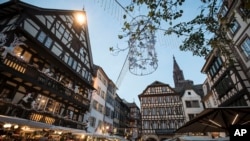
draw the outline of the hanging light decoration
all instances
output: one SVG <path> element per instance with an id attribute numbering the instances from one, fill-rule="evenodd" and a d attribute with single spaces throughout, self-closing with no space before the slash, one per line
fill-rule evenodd
<path id="1" fill-rule="evenodd" d="M 128 57 L 129 65 L 129 70 L 132 74 L 141 76 L 143 75 L 147 75 L 152 73 L 157 69 L 158 65 L 157 55 L 155 49 L 155 31 L 154 29 L 150 27 L 150 21 L 146 20 L 146 16 L 138 16 L 134 18 L 130 24 L 130 30 L 129 35 L 130 35 L 128 43 L 129 47 Z M 137 33 L 140 32 L 139 34 Z"/>

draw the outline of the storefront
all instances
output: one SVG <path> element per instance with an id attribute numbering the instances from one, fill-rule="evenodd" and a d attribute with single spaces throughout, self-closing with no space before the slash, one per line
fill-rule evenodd
<path id="1" fill-rule="evenodd" d="M 68 140 L 75 141 L 127 141 L 127 140 L 121 137 L 117 136 L 111 136 L 107 135 L 99 134 L 86 133 L 86 131 L 78 129 L 69 128 L 60 126 L 56 126 L 44 123 L 34 121 L 15 117 L 0 115 L 0 126 L 1 124 L 0 133 L 0 139 L 5 140 L 13 139 L 18 140 L 25 140 L 34 141 L 42 139 L 44 140 L 57 141 L 70 141 Z"/>

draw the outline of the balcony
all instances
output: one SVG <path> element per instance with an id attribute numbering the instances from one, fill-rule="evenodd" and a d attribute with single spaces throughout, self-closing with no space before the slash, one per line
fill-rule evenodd
<path id="1" fill-rule="evenodd" d="M 1 65 L 1 69 L 3 69 L 3 73 L 8 76 L 8 75 L 12 74 L 16 77 L 22 78 L 21 79 L 25 82 L 31 86 L 38 90 L 42 90 L 45 95 L 54 98 L 52 99 L 56 99 L 59 101 L 63 101 L 68 103 L 75 107 L 88 109 L 89 103 L 90 105 L 90 101 L 87 97 L 87 94 L 82 94 L 76 93 L 71 89 L 62 84 L 62 83 L 51 77 L 50 77 L 39 70 L 34 66 L 29 64 L 20 58 L 7 54 L 6 58 L 3 60 L 3 64 L 0 64 Z"/>
<path id="2" fill-rule="evenodd" d="M 51 113 L 51 112 L 42 111 L 30 108 L 27 108 L 21 105 L 12 103 L 10 100 L 6 99 L 0 99 L 0 106 L 2 107 L 0 110 L 0 115 L 4 115 L 14 117 L 31 120 L 34 121 L 48 124 L 49 125 L 61 126 L 66 127 L 80 129 L 84 129 L 87 124 L 80 121 L 78 121 L 60 116 L 61 115 Z M 19 121 L 12 121 L 14 123 Z"/>

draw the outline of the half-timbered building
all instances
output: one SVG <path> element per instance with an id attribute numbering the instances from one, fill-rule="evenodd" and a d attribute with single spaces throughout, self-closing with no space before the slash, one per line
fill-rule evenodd
<path id="1" fill-rule="evenodd" d="M 218 14 L 220 20 L 220 27 L 225 29 L 224 31 L 227 38 L 233 41 L 224 48 L 231 54 L 229 55 L 222 54 L 220 49 L 216 48 L 207 56 L 206 61 L 201 71 L 207 75 L 207 79 L 203 86 L 204 91 L 206 95 L 203 100 L 207 108 L 208 107 L 214 107 L 237 106 L 250 106 L 250 74 L 249 76 L 250 60 L 249 58 L 250 54 L 250 44 L 249 9 L 249 2 L 245 1 L 240 1 L 224 0 L 221 6 L 220 10 Z M 225 25 L 232 25 L 227 28 Z"/>
<path id="2" fill-rule="evenodd" d="M 179 93 L 178 93 L 172 88 L 167 84 L 157 81 L 156 81 L 151 84 L 147 86 L 145 90 L 138 96 L 141 104 L 140 103 L 141 109 L 142 131 L 141 130 L 142 135 L 142 139 L 147 140 L 153 139 L 154 140 L 160 140 L 164 138 L 170 138 L 174 136 L 174 131 L 180 127 L 185 123 L 185 115 L 184 113 L 182 101 Z"/>
<path id="3" fill-rule="evenodd" d="M 61 126 L 59 127 L 68 127 L 78 129 L 84 129 L 85 125 L 85 112 L 89 109 L 90 101 L 90 94 L 93 89 L 92 85 L 93 65 L 92 57 L 89 38 L 87 22 L 81 23 L 77 18 L 86 14 L 84 10 L 70 10 L 48 9 L 38 7 L 19 1 L 12 1 L 0 4 L 0 47 L 1 51 L 0 74 L 0 121 L 6 117 L 16 117 L 8 122 L 14 123 L 27 124 L 28 123 L 17 122 L 24 119 L 30 121 L 29 123 L 32 127 L 32 120 L 36 126 L 41 125 L 40 128 Z M 37 124 L 38 122 L 45 124 Z"/>

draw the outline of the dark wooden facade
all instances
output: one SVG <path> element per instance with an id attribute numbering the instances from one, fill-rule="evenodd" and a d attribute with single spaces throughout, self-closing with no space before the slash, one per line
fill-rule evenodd
<path id="1" fill-rule="evenodd" d="M 84 120 L 84 114 L 89 108 L 90 98 L 90 94 L 93 89 L 92 85 L 93 65 L 88 33 L 87 23 L 82 24 L 78 24 L 76 20 L 75 14 L 81 14 L 85 15 L 85 11 L 59 10 L 39 8 L 19 1 L 10 1 L 0 5 L 0 47 L 1 51 L 0 74 L 0 115 L 14 116 L 35 121 L 43 122 L 48 124 L 81 129 L 85 127 Z M 34 98 L 28 104 L 19 102 L 31 92 Z"/>

